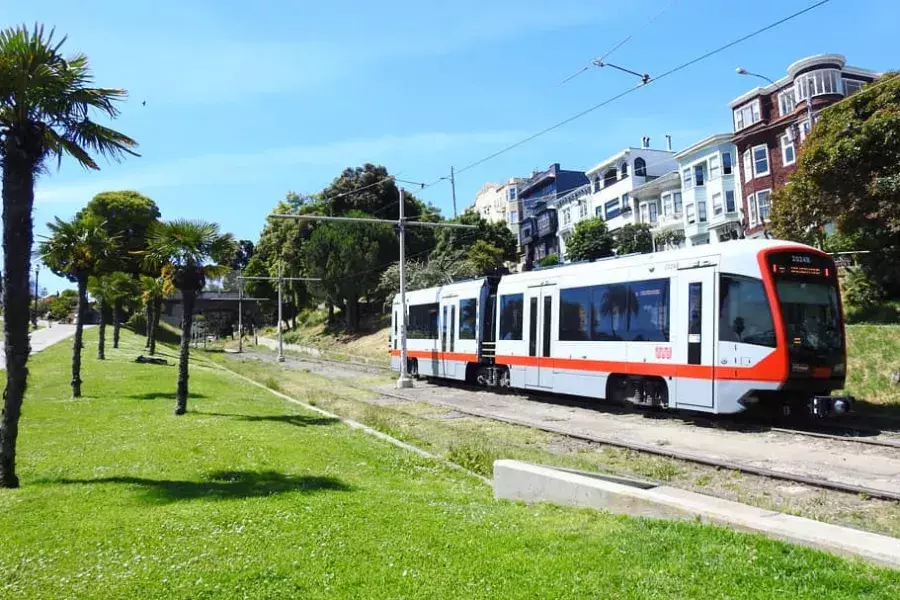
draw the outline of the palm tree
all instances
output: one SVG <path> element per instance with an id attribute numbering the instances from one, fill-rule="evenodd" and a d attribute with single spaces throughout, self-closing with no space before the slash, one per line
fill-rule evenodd
<path id="1" fill-rule="evenodd" d="M 112 318 L 114 328 L 113 339 L 113 347 L 118 349 L 119 333 L 121 322 L 121 315 L 124 302 L 137 295 L 136 284 L 133 276 L 119 270 L 90 277 L 88 284 L 88 291 L 100 301 L 100 312 L 98 354 L 98 359 L 105 359 L 105 327 Z"/>
<path id="2" fill-rule="evenodd" d="M 142 276 L 141 281 L 141 285 L 143 290 L 142 297 L 146 312 L 146 347 L 152 357 L 155 353 L 155 339 L 159 321 L 162 302 L 165 297 L 169 295 L 171 290 L 167 289 L 170 285 L 161 277 Z"/>
<path id="3" fill-rule="evenodd" d="M 94 216 L 86 216 L 68 221 L 63 221 L 57 217 L 55 223 L 47 223 L 52 235 L 40 244 L 39 251 L 42 261 L 57 275 L 77 283 L 78 298 L 76 328 L 73 344 L 72 375 L 71 383 L 74 398 L 81 397 L 81 352 L 83 345 L 83 326 L 87 303 L 87 296 L 86 292 L 89 278 L 102 270 L 103 266 L 115 256 L 119 248 L 117 238 L 111 237 L 107 232 L 103 221 Z"/>
<path id="4" fill-rule="evenodd" d="M 99 169 L 91 154 L 117 159 L 132 152 L 136 144 L 131 138 L 99 124 L 90 118 L 92 109 L 111 119 L 119 114 L 115 104 L 126 97 L 124 90 L 91 87 L 92 78 L 87 57 L 81 53 L 65 59 L 59 51 L 65 39 L 54 41 L 54 32 L 45 33 L 43 27 L 36 26 L 30 31 L 24 27 L 8 28 L 0 31 L 0 161 L 3 173 L 3 289 L 5 294 L 4 345 L 6 360 L 6 385 L 0 429 L 0 487 L 19 487 L 15 470 L 15 451 L 21 406 L 27 383 L 29 289 L 28 283 L 33 235 L 32 215 L 35 180 L 48 158 L 56 158 L 59 164 L 64 154 L 70 156 L 86 168 Z"/>
<path id="5" fill-rule="evenodd" d="M 163 278 L 181 293 L 183 311 L 175 415 L 181 415 L 187 411 L 189 347 L 196 294 L 203 289 L 207 280 L 223 276 L 228 270 L 236 251 L 236 245 L 231 234 L 221 234 L 217 224 L 201 221 L 176 220 L 152 224 L 148 232 L 148 249 L 145 256 L 149 268 L 162 268 Z"/>

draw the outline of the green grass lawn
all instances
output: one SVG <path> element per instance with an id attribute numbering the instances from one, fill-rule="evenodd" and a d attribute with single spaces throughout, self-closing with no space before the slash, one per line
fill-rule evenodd
<path id="1" fill-rule="evenodd" d="M 900 371 L 900 325 L 849 325 L 847 329 L 848 360 L 847 371 L 847 391 L 866 403 L 879 406 L 867 407 L 875 412 L 892 413 L 894 417 L 900 418 L 900 386 L 890 384 L 890 375 L 892 371 Z"/>
<path id="2" fill-rule="evenodd" d="M 0 490 L 0 598 L 100 597 L 105 598 L 287 598 L 342 597 L 365 598 L 586 597 L 647 598 L 897 598 L 900 594 L 900 574 L 762 538 L 695 524 L 628 519 L 598 512 L 494 501 L 489 488 L 475 479 L 303 410 L 200 362 L 192 365 L 190 414 L 172 416 L 176 368 L 132 363 L 144 340 L 124 331 L 121 350 L 108 349 L 109 361 L 95 361 L 96 329 L 86 332 L 84 399 L 71 400 L 68 385 L 69 344 L 59 344 L 34 357 L 20 440 L 21 490 Z"/>

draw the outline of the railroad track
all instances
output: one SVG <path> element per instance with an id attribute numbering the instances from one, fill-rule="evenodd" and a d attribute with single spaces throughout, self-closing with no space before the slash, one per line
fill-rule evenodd
<path id="1" fill-rule="evenodd" d="M 462 414 L 540 430 L 574 439 L 596 444 L 618 447 L 645 453 L 769 478 L 798 483 L 814 487 L 888 500 L 900 501 L 900 493 L 887 490 L 817 478 L 732 461 L 716 459 L 694 453 L 646 444 L 625 441 L 612 437 L 577 431 L 560 425 L 527 419 L 508 417 L 435 399 L 422 399 L 363 385 L 358 385 L 348 380 L 343 380 L 342 385 L 408 402 L 423 401 L 450 409 Z M 870 445 L 900 448 L 900 439 L 872 439 L 779 427 L 766 427 L 763 431 L 768 431 Z M 298 359 L 306 362 L 334 364 L 372 372 L 389 372 L 390 368 L 377 365 L 364 365 L 317 357 L 304 357 Z M 729 424 L 709 420 L 710 425 L 724 428 Z M 545 397 L 530 395 L 536 399 L 546 401 Z M 586 403 L 570 403 L 574 405 L 589 407 Z"/>

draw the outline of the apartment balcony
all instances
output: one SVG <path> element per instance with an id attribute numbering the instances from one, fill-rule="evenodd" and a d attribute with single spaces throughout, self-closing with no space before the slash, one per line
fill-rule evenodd
<path id="1" fill-rule="evenodd" d="M 663 215 L 659 215 L 655 224 L 651 224 L 652 230 L 657 233 L 664 231 L 671 230 L 683 229 L 684 225 L 683 220 L 683 216 L 681 212 Z"/>

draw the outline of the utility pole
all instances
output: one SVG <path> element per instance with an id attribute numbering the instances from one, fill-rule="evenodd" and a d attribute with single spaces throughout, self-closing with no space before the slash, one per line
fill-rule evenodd
<path id="1" fill-rule="evenodd" d="M 457 210 L 456 194 L 455 185 L 455 171 L 453 166 L 451 166 L 450 178 L 452 194 L 453 212 L 454 218 L 458 217 Z M 402 220 L 402 214 L 401 217 Z"/>
<path id="2" fill-rule="evenodd" d="M 403 197 L 403 189 L 399 188 L 400 211 L 398 220 L 367 218 L 285 214 L 270 214 L 269 219 L 281 219 L 308 220 L 332 222 L 371 223 L 389 224 L 397 226 L 400 245 L 400 280 L 401 320 L 399 324 L 401 348 L 400 353 L 400 376 L 396 383 L 398 388 L 405 388 L 412 387 L 412 380 L 408 377 L 407 366 L 407 341 L 406 337 L 408 314 L 406 303 L 405 259 L 406 255 L 405 246 L 405 227 L 412 226 L 438 228 L 476 229 L 475 226 L 456 223 L 443 223 L 420 221 L 406 221 Z"/>
<path id="3" fill-rule="evenodd" d="M 278 270 L 278 349 L 277 362 L 284 362 L 285 359 L 283 353 L 283 336 L 282 313 L 282 263 L 279 259 Z"/>
<path id="4" fill-rule="evenodd" d="M 34 302 L 33 325 L 35 329 L 37 328 L 38 310 L 38 296 L 39 294 L 38 279 L 40 267 L 38 263 L 35 267 L 35 278 L 34 295 L 35 299 Z"/>

